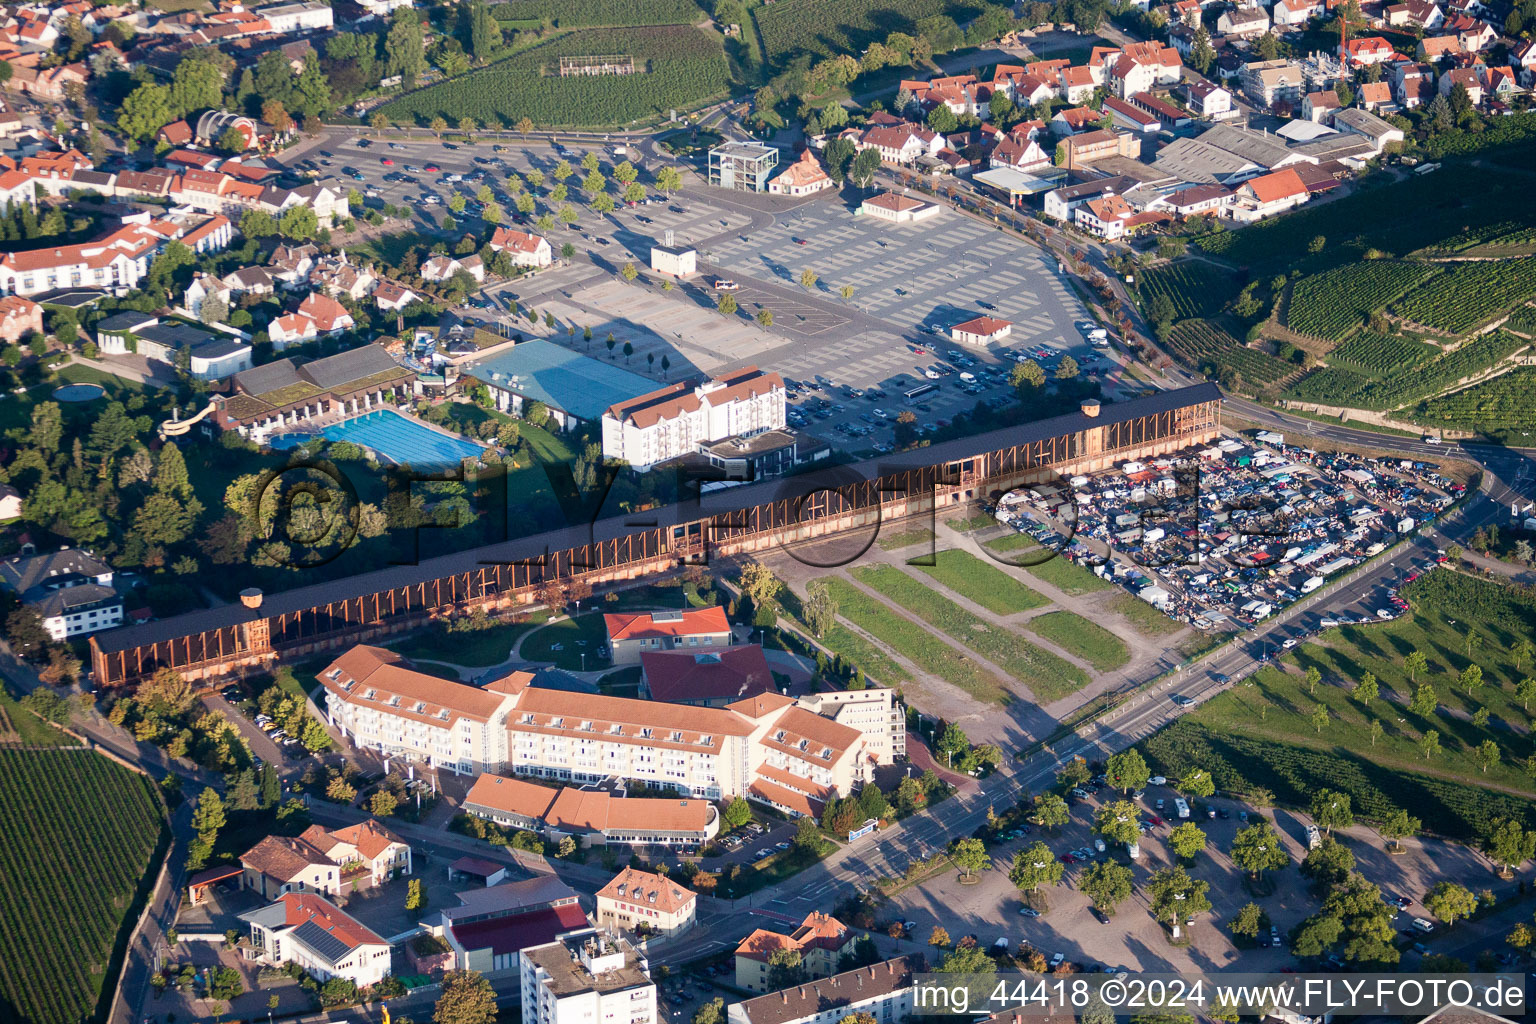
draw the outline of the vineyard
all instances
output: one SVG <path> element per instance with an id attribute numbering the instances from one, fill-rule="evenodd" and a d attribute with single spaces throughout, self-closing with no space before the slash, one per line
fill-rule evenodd
<path id="1" fill-rule="evenodd" d="M 1521 307 L 1514 312 L 1506 323 L 1508 329 L 1530 335 L 1536 333 L 1536 307 L 1527 305 Z"/>
<path id="2" fill-rule="evenodd" d="M 1382 260 L 1371 260 L 1346 265 L 1301 279 L 1294 284 L 1287 319 L 1287 326 L 1296 331 L 1322 338 L 1338 341 L 1361 326 L 1368 315 L 1382 309 L 1436 271 L 1434 266 L 1422 263 Z"/>
<path id="3" fill-rule="evenodd" d="M 623 125 L 664 116 L 670 109 L 688 109 L 725 95 L 730 87 L 730 68 L 717 42 L 692 26 L 577 31 L 478 71 L 412 92 L 379 108 L 390 120 L 423 124 L 440 115 L 453 125 L 466 116 L 488 127 L 510 127 L 526 116 L 539 127 L 593 127 Z M 563 78 L 547 74 L 560 57 L 622 52 L 647 65 L 644 78 L 622 86 L 602 77 Z"/>
<path id="4" fill-rule="evenodd" d="M 1511 443 L 1530 444 L 1525 434 L 1536 422 L 1536 367 L 1521 367 L 1469 388 L 1428 401 L 1418 408 L 1416 418 L 1427 424 L 1443 424 L 1476 430 L 1492 438 Z"/>
<path id="5" fill-rule="evenodd" d="M 1437 359 L 1419 365 L 1410 372 L 1385 372 L 1374 380 L 1345 369 L 1318 370 L 1301 380 L 1289 391 L 1290 396 L 1301 400 L 1379 410 L 1397 409 L 1452 386 L 1459 380 L 1485 371 L 1526 345 L 1528 341 L 1503 330 L 1478 337 Z"/>
<path id="6" fill-rule="evenodd" d="M 1294 371 L 1294 366 L 1262 351 L 1248 348 L 1215 320 L 1193 319 L 1178 323 L 1169 334 L 1168 346 L 1189 365 L 1197 367 L 1208 376 L 1238 390 L 1250 391 L 1270 386 Z"/>
<path id="7" fill-rule="evenodd" d="M 622 5 L 616 5 L 610 0 L 513 0 L 492 6 L 492 15 L 500 22 L 541 22 L 547 18 L 560 28 L 608 26 L 643 26 L 695 24 L 707 16 L 694 0 L 632 0 Z"/>
<path id="8" fill-rule="evenodd" d="M 1241 290 L 1230 274 L 1202 261 L 1185 260 L 1176 263 L 1141 271 L 1138 286 L 1144 311 L 1149 310 L 1155 295 L 1166 295 L 1173 305 L 1176 320 L 1210 317 L 1219 313 Z"/>
<path id="9" fill-rule="evenodd" d="M 1310 372 L 1292 384 L 1285 392 L 1286 397 L 1305 402 L 1314 402 L 1337 407 L 1360 407 L 1359 396 L 1374 383 L 1373 379 L 1350 370 L 1328 367 L 1320 367 Z"/>
<path id="10" fill-rule="evenodd" d="M 41 750 L 0 750 L 0 807 L 7 808 L 5 827 L 0 830 L 0 877 L 6 884 L 6 911 L 0 915 L 0 1002 L 19 1019 L 34 1024 L 70 1024 L 96 1015 L 103 988 L 109 989 L 116 948 L 137 909 L 137 891 L 149 869 L 163 830 L 163 810 L 151 782 L 99 755 L 79 749 Z"/>
<path id="11" fill-rule="evenodd" d="M 1330 366 L 1353 370 L 1371 377 L 1381 377 L 1406 371 L 1431 360 L 1442 353 L 1437 346 L 1414 339 L 1365 332 L 1358 334 L 1328 354 L 1327 360 Z"/>
<path id="12" fill-rule="evenodd" d="M 1471 839 L 1491 832 L 1492 823 L 1501 818 L 1519 819 L 1528 827 L 1536 826 L 1536 815 L 1530 800 L 1377 763 L 1366 754 L 1355 754 L 1337 748 L 1315 749 L 1282 741 L 1223 732 L 1183 717 L 1144 743 L 1146 759 L 1153 770 L 1175 778 L 1194 766 L 1210 771 L 1219 790 L 1242 794 L 1264 786 L 1280 804 L 1308 807 L 1312 794 L 1323 787 L 1341 791 L 1351 796 L 1355 813 L 1363 818 L 1380 820 L 1396 808 L 1406 808 L 1421 819 L 1426 831 L 1457 839 Z"/>
<path id="13" fill-rule="evenodd" d="M 1452 264 L 1394 307 L 1395 313 L 1426 327 L 1458 335 L 1466 332 L 1536 295 L 1536 258 L 1477 261 Z"/>
<path id="14" fill-rule="evenodd" d="M 1251 270 L 1255 277 L 1298 269 L 1308 274 L 1360 261 L 1370 249 L 1400 256 L 1432 246 L 1459 248 L 1467 237 L 1481 240 L 1488 225 L 1505 225 L 1510 211 L 1525 207 L 1530 184 L 1523 178 L 1482 168 L 1451 166 L 1395 184 L 1368 188 L 1321 207 L 1309 207 L 1244 228 L 1200 237 L 1196 243 L 1204 251 Z M 1320 236 L 1326 243 L 1316 254 L 1310 251 L 1312 241 Z"/>
<path id="15" fill-rule="evenodd" d="M 874 42 L 882 41 L 892 32 L 915 34 L 917 21 L 937 15 L 949 15 L 962 25 L 980 13 L 985 4 L 976 0 L 778 0 L 773 4 L 756 9 L 754 16 L 770 63 L 781 67 L 793 54 L 806 53 L 824 56 L 850 52 L 857 54 Z"/>

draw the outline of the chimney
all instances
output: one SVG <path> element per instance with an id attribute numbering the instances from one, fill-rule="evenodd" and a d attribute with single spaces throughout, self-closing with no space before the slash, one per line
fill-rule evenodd
<path id="1" fill-rule="evenodd" d="M 1099 401 L 1095 399 L 1085 399 L 1080 404 L 1080 408 L 1083 415 L 1092 418 L 1098 418 L 1101 406 Z"/>
<path id="2" fill-rule="evenodd" d="M 242 604 L 246 607 L 253 610 L 260 608 L 263 600 L 263 591 L 259 588 L 251 587 L 241 591 L 239 596 Z"/>

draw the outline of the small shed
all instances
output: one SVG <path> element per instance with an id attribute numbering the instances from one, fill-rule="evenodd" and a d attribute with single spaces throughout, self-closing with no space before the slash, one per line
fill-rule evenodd
<path id="1" fill-rule="evenodd" d="M 510 865 L 486 859 L 466 856 L 453 862 L 448 868 L 448 877 L 450 882 L 479 880 L 487 887 L 496 885 L 506 880 L 510 870 Z"/>

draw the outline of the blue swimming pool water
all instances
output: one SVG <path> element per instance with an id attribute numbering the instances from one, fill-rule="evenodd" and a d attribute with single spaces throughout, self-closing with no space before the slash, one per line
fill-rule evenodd
<path id="1" fill-rule="evenodd" d="M 330 441 L 349 441 L 372 450 L 382 458 L 396 464 L 406 463 L 418 468 L 457 466 L 462 459 L 479 455 L 485 449 L 469 441 L 446 435 L 388 409 L 373 412 L 325 427 L 319 433 Z M 288 433 L 272 436 L 267 443 L 274 449 L 291 449 L 313 438 L 313 434 Z"/>
<path id="2" fill-rule="evenodd" d="M 56 400 L 64 402 L 85 402 L 94 400 L 103 396 L 105 392 L 104 388 L 97 384 L 91 383 L 73 383 L 60 386 L 53 391 L 53 396 Z"/>

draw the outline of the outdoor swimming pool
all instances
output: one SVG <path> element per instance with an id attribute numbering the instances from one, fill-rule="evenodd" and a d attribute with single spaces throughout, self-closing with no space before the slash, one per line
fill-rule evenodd
<path id="1" fill-rule="evenodd" d="M 477 456 L 486 449 L 467 440 L 442 433 L 392 410 L 383 409 L 328 426 L 318 432 L 330 441 L 348 441 L 372 450 L 382 459 L 395 464 L 407 464 L 420 468 L 457 466 L 462 459 Z M 270 447 L 284 450 L 293 448 L 311 439 L 315 435 L 303 433 L 286 433 L 272 436 L 267 443 Z"/>

